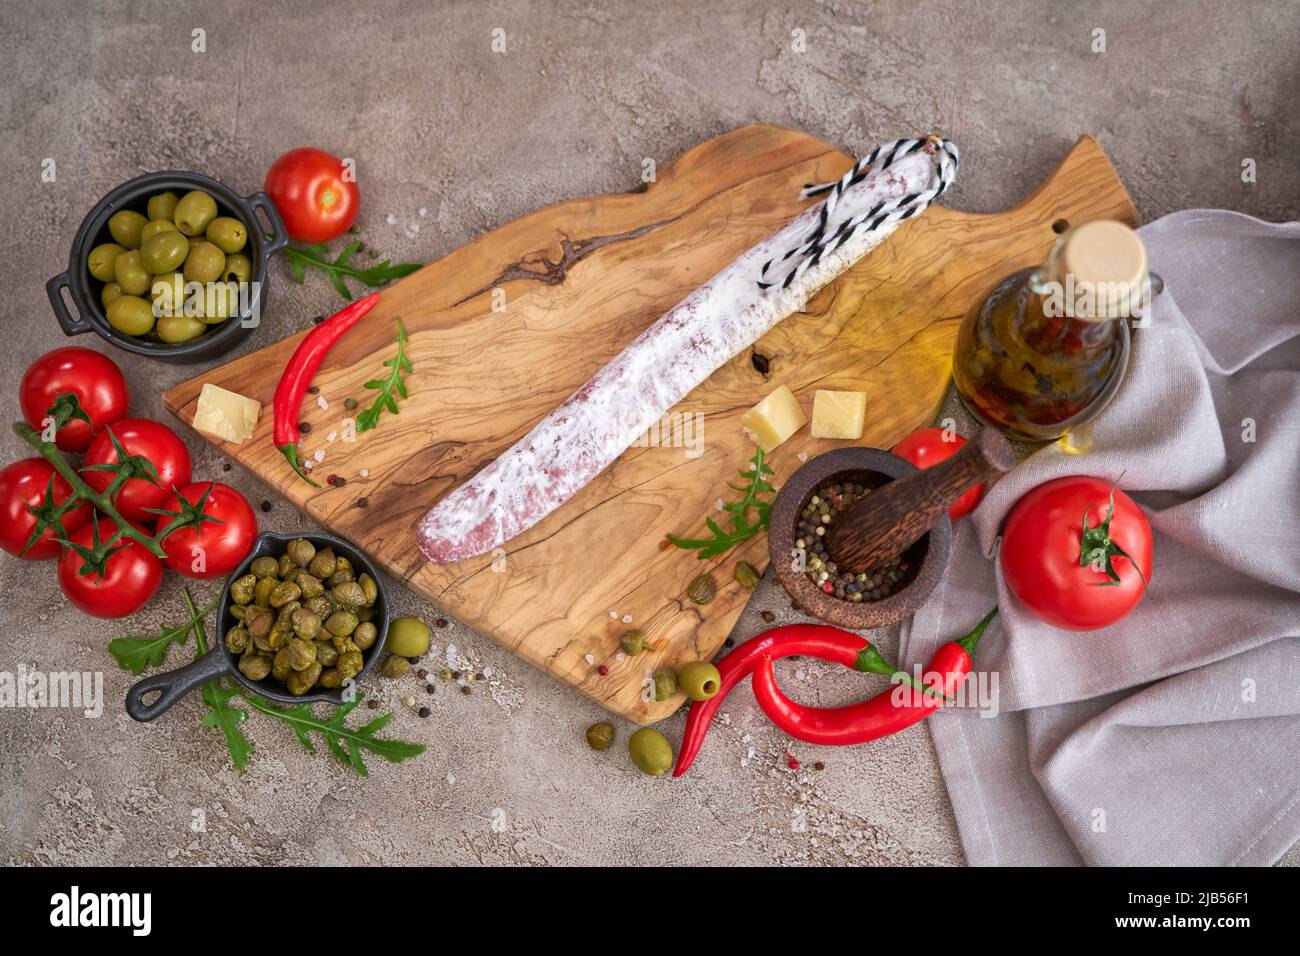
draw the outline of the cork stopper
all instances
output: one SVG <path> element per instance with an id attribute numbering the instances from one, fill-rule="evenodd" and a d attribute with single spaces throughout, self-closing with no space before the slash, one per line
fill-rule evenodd
<path id="1" fill-rule="evenodd" d="M 1070 228 L 1057 242 L 1049 258 L 1046 271 L 1051 280 L 1060 286 L 1060 304 L 1064 315 L 1082 320 L 1099 321 L 1130 317 L 1142 303 L 1147 291 L 1148 268 L 1145 249 L 1137 233 L 1122 222 L 1111 220 L 1096 220 Z"/>

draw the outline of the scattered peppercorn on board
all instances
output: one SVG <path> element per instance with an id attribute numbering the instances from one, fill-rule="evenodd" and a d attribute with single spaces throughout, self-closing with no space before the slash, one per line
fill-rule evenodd
<path id="1" fill-rule="evenodd" d="M 766 377 L 748 352 L 736 356 L 671 412 L 704 424 L 702 435 L 664 428 L 656 439 L 631 449 L 564 506 L 494 555 L 442 567 L 425 564 L 416 546 L 415 525 L 433 503 L 507 448 L 670 308 L 754 243 L 775 231 L 806 205 L 799 188 L 839 177 L 854 158 L 805 133 L 754 124 L 709 141 L 678 157 L 643 191 L 570 200 L 510 222 L 385 289 L 378 306 L 330 350 L 301 409 L 303 458 L 325 452 L 313 471 L 319 490 L 295 475 L 272 441 L 271 404 L 277 381 L 303 332 L 201 374 L 165 393 L 165 404 L 186 424 L 192 423 L 203 383 L 212 383 L 263 403 L 253 437 L 239 445 L 207 437 L 330 530 L 351 540 L 430 601 L 610 709 L 640 724 L 662 719 L 684 702 L 684 695 L 649 704 L 641 699 L 644 678 L 656 668 L 715 655 L 751 593 L 733 579 L 737 561 L 766 567 L 767 542 L 759 535 L 724 557 L 705 561 L 665 543 L 665 533 L 698 538 L 707 516 L 724 519 L 717 502 L 735 497 L 728 485 L 754 452 L 740 425 L 745 411 L 780 385 L 790 386 L 809 415 L 817 388 L 866 393 L 865 431 L 856 443 L 815 438 L 804 427 L 768 457 L 777 487 L 807 457 L 851 443 L 885 448 L 932 419 L 948 387 L 952 346 L 962 314 L 998 275 L 1041 262 L 1056 236 L 1052 224 L 1110 217 L 1138 224 L 1135 207 L 1096 140 L 1083 136 L 1053 174 L 1023 204 L 1008 212 L 974 215 L 932 206 L 762 338 L 755 350 L 770 360 Z M 375 428 L 344 441 L 348 397 L 366 405 L 373 394 L 363 388 L 394 354 L 395 316 L 403 320 L 412 367 L 398 415 L 384 414 Z M 687 585 L 705 569 L 717 578 L 717 597 L 702 607 L 686 598 Z M 617 638 L 629 627 L 644 630 L 649 647 L 634 658 L 621 653 Z"/>

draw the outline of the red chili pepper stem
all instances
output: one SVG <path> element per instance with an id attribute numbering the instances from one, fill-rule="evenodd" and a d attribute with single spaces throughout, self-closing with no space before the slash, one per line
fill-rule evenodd
<path id="1" fill-rule="evenodd" d="M 859 653 L 852 666 L 853 670 L 866 673 L 874 673 L 888 677 L 892 680 L 897 679 L 921 693 L 927 693 L 948 700 L 944 695 L 934 688 L 921 684 L 909 673 L 900 669 L 886 660 L 873 645 L 868 644 Z"/>
<path id="2" fill-rule="evenodd" d="M 319 484 L 312 480 L 303 467 L 298 456 L 298 448 L 296 443 L 277 446 L 277 449 L 282 453 L 296 473 L 311 485 L 316 488 L 321 488 Z"/>
<path id="3" fill-rule="evenodd" d="M 963 648 L 968 654 L 972 654 L 988 625 L 999 611 L 996 605 L 977 625 L 972 631 L 963 637 L 952 642 Z"/>

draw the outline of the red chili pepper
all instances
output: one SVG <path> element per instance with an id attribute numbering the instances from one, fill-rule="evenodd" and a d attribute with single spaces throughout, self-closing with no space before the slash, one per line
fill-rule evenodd
<path id="1" fill-rule="evenodd" d="M 923 691 L 910 676 L 889 664 L 870 643 L 858 635 L 828 626 L 800 624 L 781 626 L 756 636 L 716 663 L 722 680 L 719 692 L 709 699 L 692 703 L 674 775 L 682 776 L 696 758 L 711 722 L 727 693 L 748 674 L 752 674 L 755 696 L 769 718 L 787 734 L 810 743 L 836 745 L 864 743 L 908 727 L 929 715 L 957 691 L 970 671 L 972 651 L 997 610 L 993 609 L 968 636 L 939 646 L 923 677 Z M 894 688 L 859 703 L 837 708 L 808 707 L 791 701 L 776 686 L 772 661 L 793 655 L 812 656 L 866 672 L 897 676 L 920 692 L 911 702 L 897 703 Z"/>
<path id="2" fill-rule="evenodd" d="M 296 473 L 314 487 L 321 487 L 308 476 L 298 457 L 298 418 L 301 402 L 315 374 L 326 354 L 341 335 L 354 325 L 377 304 L 381 293 L 376 292 L 347 306 L 311 330 L 300 343 L 290 359 L 277 386 L 273 402 L 274 422 L 274 442 Z"/>

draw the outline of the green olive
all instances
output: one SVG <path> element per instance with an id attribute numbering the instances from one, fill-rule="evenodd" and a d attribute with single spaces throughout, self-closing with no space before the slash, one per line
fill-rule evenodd
<path id="1" fill-rule="evenodd" d="M 207 240 L 217 246 L 226 254 L 238 253 L 245 246 L 247 239 L 247 230 L 243 223 L 236 218 L 220 216 L 211 221 L 208 225 L 205 233 Z"/>
<path id="2" fill-rule="evenodd" d="M 217 207 L 214 199 L 207 193 L 196 190 L 188 193 L 177 201 L 172 218 L 180 231 L 187 236 L 192 237 L 203 234 L 209 224 L 217 215 Z"/>
<path id="3" fill-rule="evenodd" d="M 141 247 L 143 248 L 144 243 L 153 236 L 163 232 L 178 232 L 174 223 L 169 219 L 152 219 L 141 229 Z"/>
<path id="4" fill-rule="evenodd" d="M 147 212 L 150 220 L 172 220 L 178 203 L 177 194 L 171 191 L 166 191 L 150 197 L 147 204 Z"/>
<path id="5" fill-rule="evenodd" d="M 115 279 L 125 294 L 133 296 L 140 296 L 148 290 L 152 277 L 150 271 L 144 266 L 141 254 L 138 250 L 130 250 L 119 255 L 115 263 Z"/>
<path id="6" fill-rule="evenodd" d="M 146 300 L 135 295 L 123 294 L 111 302 L 106 310 L 107 320 L 112 327 L 119 332 L 131 335 L 145 335 L 153 329 L 155 320 L 151 305 Z"/>
<path id="7" fill-rule="evenodd" d="M 630 756 L 635 766 L 646 774 L 658 777 L 671 767 L 673 760 L 672 747 L 662 733 L 651 728 L 642 728 L 634 733 L 629 739 L 628 747 Z"/>
<path id="8" fill-rule="evenodd" d="M 612 724 L 604 722 L 591 725 L 586 732 L 586 740 L 591 748 L 598 751 L 605 751 L 612 743 L 615 733 L 615 729 Z"/>
<path id="9" fill-rule="evenodd" d="M 87 262 L 89 271 L 94 278 L 102 282 L 113 282 L 115 278 L 115 264 L 117 257 L 126 252 L 125 248 L 115 243 L 105 243 L 95 247 L 88 256 Z"/>
<path id="10" fill-rule="evenodd" d="M 206 283 L 203 292 L 203 318 L 209 324 L 215 324 L 223 321 L 236 313 L 238 305 L 238 287 L 234 282 L 229 283 L 213 281 Z"/>
<path id="11" fill-rule="evenodd" d="M 680 687 L 691 700 L 698 701 L 708 700 L 717 694 L 721 684 L 721 676 L 718 670 L 713 664 L 703 661 L 693 661 L 682 667 L 676 676 Z"/>
<path id="12" fill-rule="evenodd" d="M 182 273 L 174 272 L 169 274 L 153 276 L 150 287 L 150 298 L 157 306 L 159 315 L 184 315 L 185 311 L 184 279 Z"/>
<path id="13" fill-rule="evenodd" d="M 410 617 L 402 617 L 392 621 L 389 626 L 386 648 L 391 653 L 407 657 L 417 657 L 427 652 L 429 648 L 431 633 L 429 628 L 421 619 Z"/>
<path id="14" fill-rule="evenodd" d="M 181 315 L 165 315 L 158 318 L 156 327 L 159 335 L 163 342 L 170 344 L 176 344 L 194 339 L 202 335 L 206 331 L 207 327 L 203 320 Z"/>
<path id="15" fill-rule="evenodd" d="M 172 273 L 186 262 L 190 244 L 188 239 L 177 231 L 157 233 L 145 240 L 140 249 L 140 254 L 144 267 L 154 274 Z"/>
<path id="16" fill-rule="evenodd" d="M 100 297 L 102 306 L 106 309 L 109 304 L 115 299 L 121 296 L 123 293 L 119 284 L 115 282 L 109 282 L 103 286 Z"/>
<path id="17" fill-rule="evenodd" d="M 219 278 L 225 266 L 224 252 L 210 242 L 200 240 L 191 244 L 184 262 L 184 274 L 187 280 L 204 283 L 213 282 Z"/>
<path id="18" fill-rule="evenodd" d="M 247 282 L 251 280 L 252 265 L 248 257 L 242 254 L 227 255 L 225 268 L 221 279 L 228 281 Z"/>
<path id="19" fill-rule="evenodd" d="M 116 243 L 128 249 L 139 249 L 141 242 L 141 231 L 148 221 L 146 217 L 132 210 L 120 210 L 112 215 L 108 221 L 109 231 Z"/>

